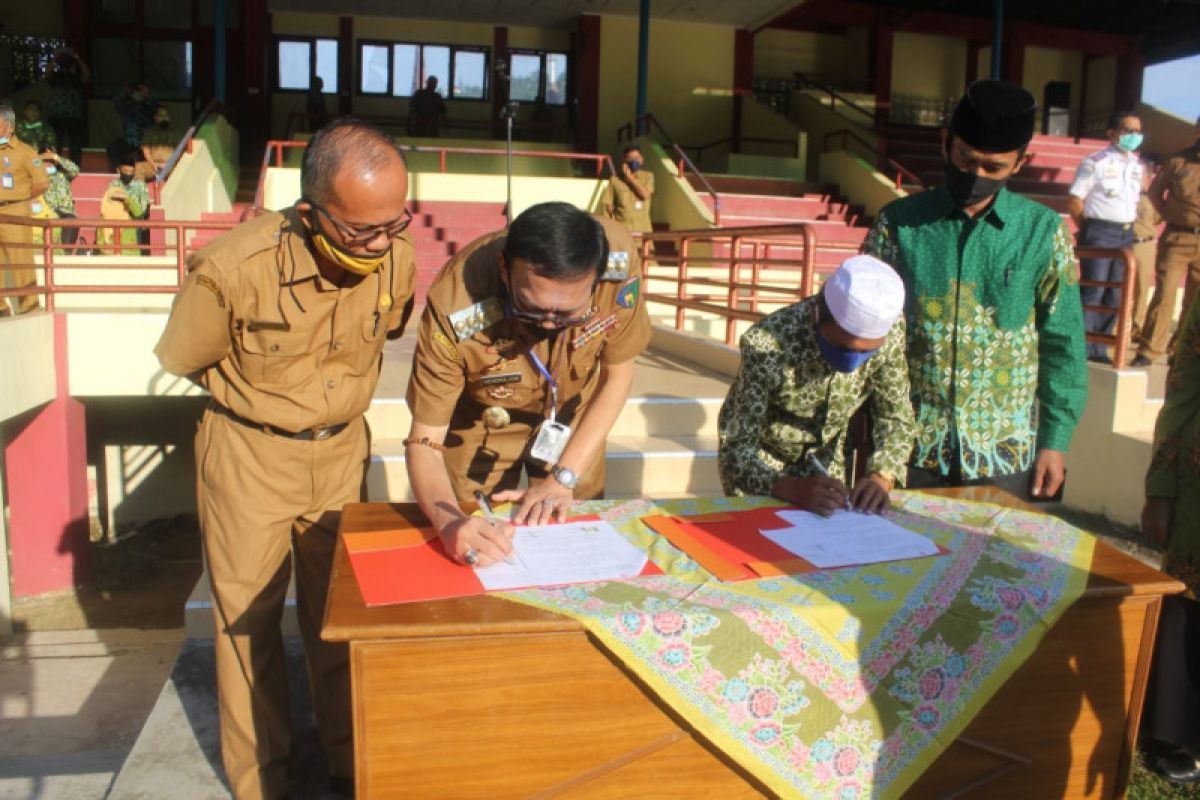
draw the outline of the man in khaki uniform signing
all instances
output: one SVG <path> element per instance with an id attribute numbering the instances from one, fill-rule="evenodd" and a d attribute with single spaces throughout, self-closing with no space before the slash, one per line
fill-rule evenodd
<path id="1" fill-rule="evenodd" d="M 319 635 L 340 513 L 345 503 L 360 501 L 370 441 L 363 416 L 379 380 L 384 339 L 401 334 L 411 308 L 415 272 L 412 242 L 402 233 L 412 218 L 406 207 L 407 171 L 401 154 L 387 135 L 359 121 L 346 118 L 321 129 L 309 142 L 301 166 L 302 198 L 293 208 L 254 219 L 195 254 L 156 352 L 166 371 L 195 379 L 213 395 L 197 433 L 198 506 L 217 623 L 216 651 L 223 762 L 236 798 L 278 798 L 287 794 L 291 745 L 284 650 L 279 624 L 294 557 L 299 618 L 320 733 L 337 793 L 352 789 L 353 767 L 347 652 L 343 644 L 322 642 Z"/>
<path id="2" fill-rule="evenodd" d="M 37 152 L 32 148 L 15 138 L 15 115 L 11 106 L 0 104 L 0 216 L 29 217 L 36 211 L 31 199 L 40 197 L 49 186 L 49 177 Z M 0 225 L 0 265 L 33 264 L 33 228 L 25 225 Z M 36 286 L 36 271 L 31 267 L 8 270 L 9 278 L 0 280 L 0 286 L 10 285 L 16 288 Z M 24 295 L 17 300 L 18 313 L 24 313 L 38 309 L 40 303 L 38 295 Z M 11 313 L 6 299 L 0 303 L 0 317 Z"/>
<path id="3" fill-rule="evenodd" d="M 1147 192 L 1147 197 L 1167 224 L 1158 242 L 1154 292 L 1146 313 L 1138 355 L 1131 363 L 1135 366 L 1148 366 L 1163 357 L 1170 348 L 1176 299 L 1180 284 L 1186 278 L 1180 319 L 1184 319 L 1200 282 L 1200 118 L 1196 125 L 1197 142 L 1166 160 Z"/>
<path id="4" fill-rule="evenodd" d="M 482 236 L 446 265 L 430 289 L 420 326 L 407 398 L 414 422 L 405 447 L 409 478 L 419 504 L 441 534 L 448 554 L 466 564 L 487 564 L 509 553 L 512 528 L 464 515 L 459 506 L 479 490 L 499 501 L 519 502 L 514 521 L 534 524 L 565 518 L 572 501 L 603 496 L 605 439 L 625 402 L 633 379 L 633 358 L 646 348 L 651 330 L 642 295 L 640 268 L 631 235 L 618 224 L 599 220 L 565 203 L 542 203 L 521 213 L 507 231 Z M 528 490 L 516 490 L 524 471 L 530 477 Z"/>

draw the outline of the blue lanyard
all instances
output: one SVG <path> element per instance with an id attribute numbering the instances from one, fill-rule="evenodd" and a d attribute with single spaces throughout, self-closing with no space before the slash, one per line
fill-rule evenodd
<path id="1" fill-rule="evenodd" d="M 526 351 L 532 363 L 546 380 L 550 391 L 552 407 L 549 416 L 550 421 L 555 421 L 557 407 L 557 386 L 555 381 L 551 374 L 531 347 Z"/>

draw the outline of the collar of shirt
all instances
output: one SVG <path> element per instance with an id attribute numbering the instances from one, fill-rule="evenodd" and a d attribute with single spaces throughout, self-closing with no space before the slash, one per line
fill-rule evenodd
<path id="1" fill-rule="evenodd" d="M 308 246 L 307 240 L 308 234 L 295 209 L 289 208 L 283 212 L 283 220 L 278 231 L 281 242 L 288 252 L 288 262 L 280 278 L 280 286 L 293 286 L 312 280 L 317 290 L 336 290 L 338 287 L 323 279 L 317 267 L 316 258 Z"/>
<path id="2" fill-rule="evenodd" d="M 1005 187 L 1001 187 L 996 194 L 991 204 L 975 218 L 985 220 L 998 230 L 1003 230 L 1007 219 L 1011 216 L 1012 206 L 1012 199 L 1011 194 Z M 934 200 L 942 212 L 942 216 L 946 218 L 957 218 L 964 220 L 970 219 L 963 209 L 954 202 L 945 186 L 941 185 L 929 191 L 936 194 Z"/>

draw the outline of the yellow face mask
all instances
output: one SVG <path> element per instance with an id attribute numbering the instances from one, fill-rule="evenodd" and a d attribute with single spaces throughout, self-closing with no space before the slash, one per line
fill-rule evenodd
<path id="1" fill-rule="evenodd" d="M 379 268 L 382 263 L 389 257 L 391 246 L 378 255 L 362 256 L 354 255 L 333 244 L 323 233 L 313 232 L 311 237 L 317 251 L 331 262 L 353 273 L 361 275 L 369 275 Z"/>

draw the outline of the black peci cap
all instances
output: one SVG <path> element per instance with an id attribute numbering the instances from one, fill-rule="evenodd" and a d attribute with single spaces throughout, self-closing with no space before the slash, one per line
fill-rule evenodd
<path id="1" fill-rule="evenodd" d="M 970 85 L 954 111 L 950 126 L 951 132 L 973 148 L 988 152 L 1007 152 L 1019 150 L 1030 142 L 1034 132 L 1036 104 L 1033 96 L 1024 88 L 1003 81 L 979 80 Z"/>

